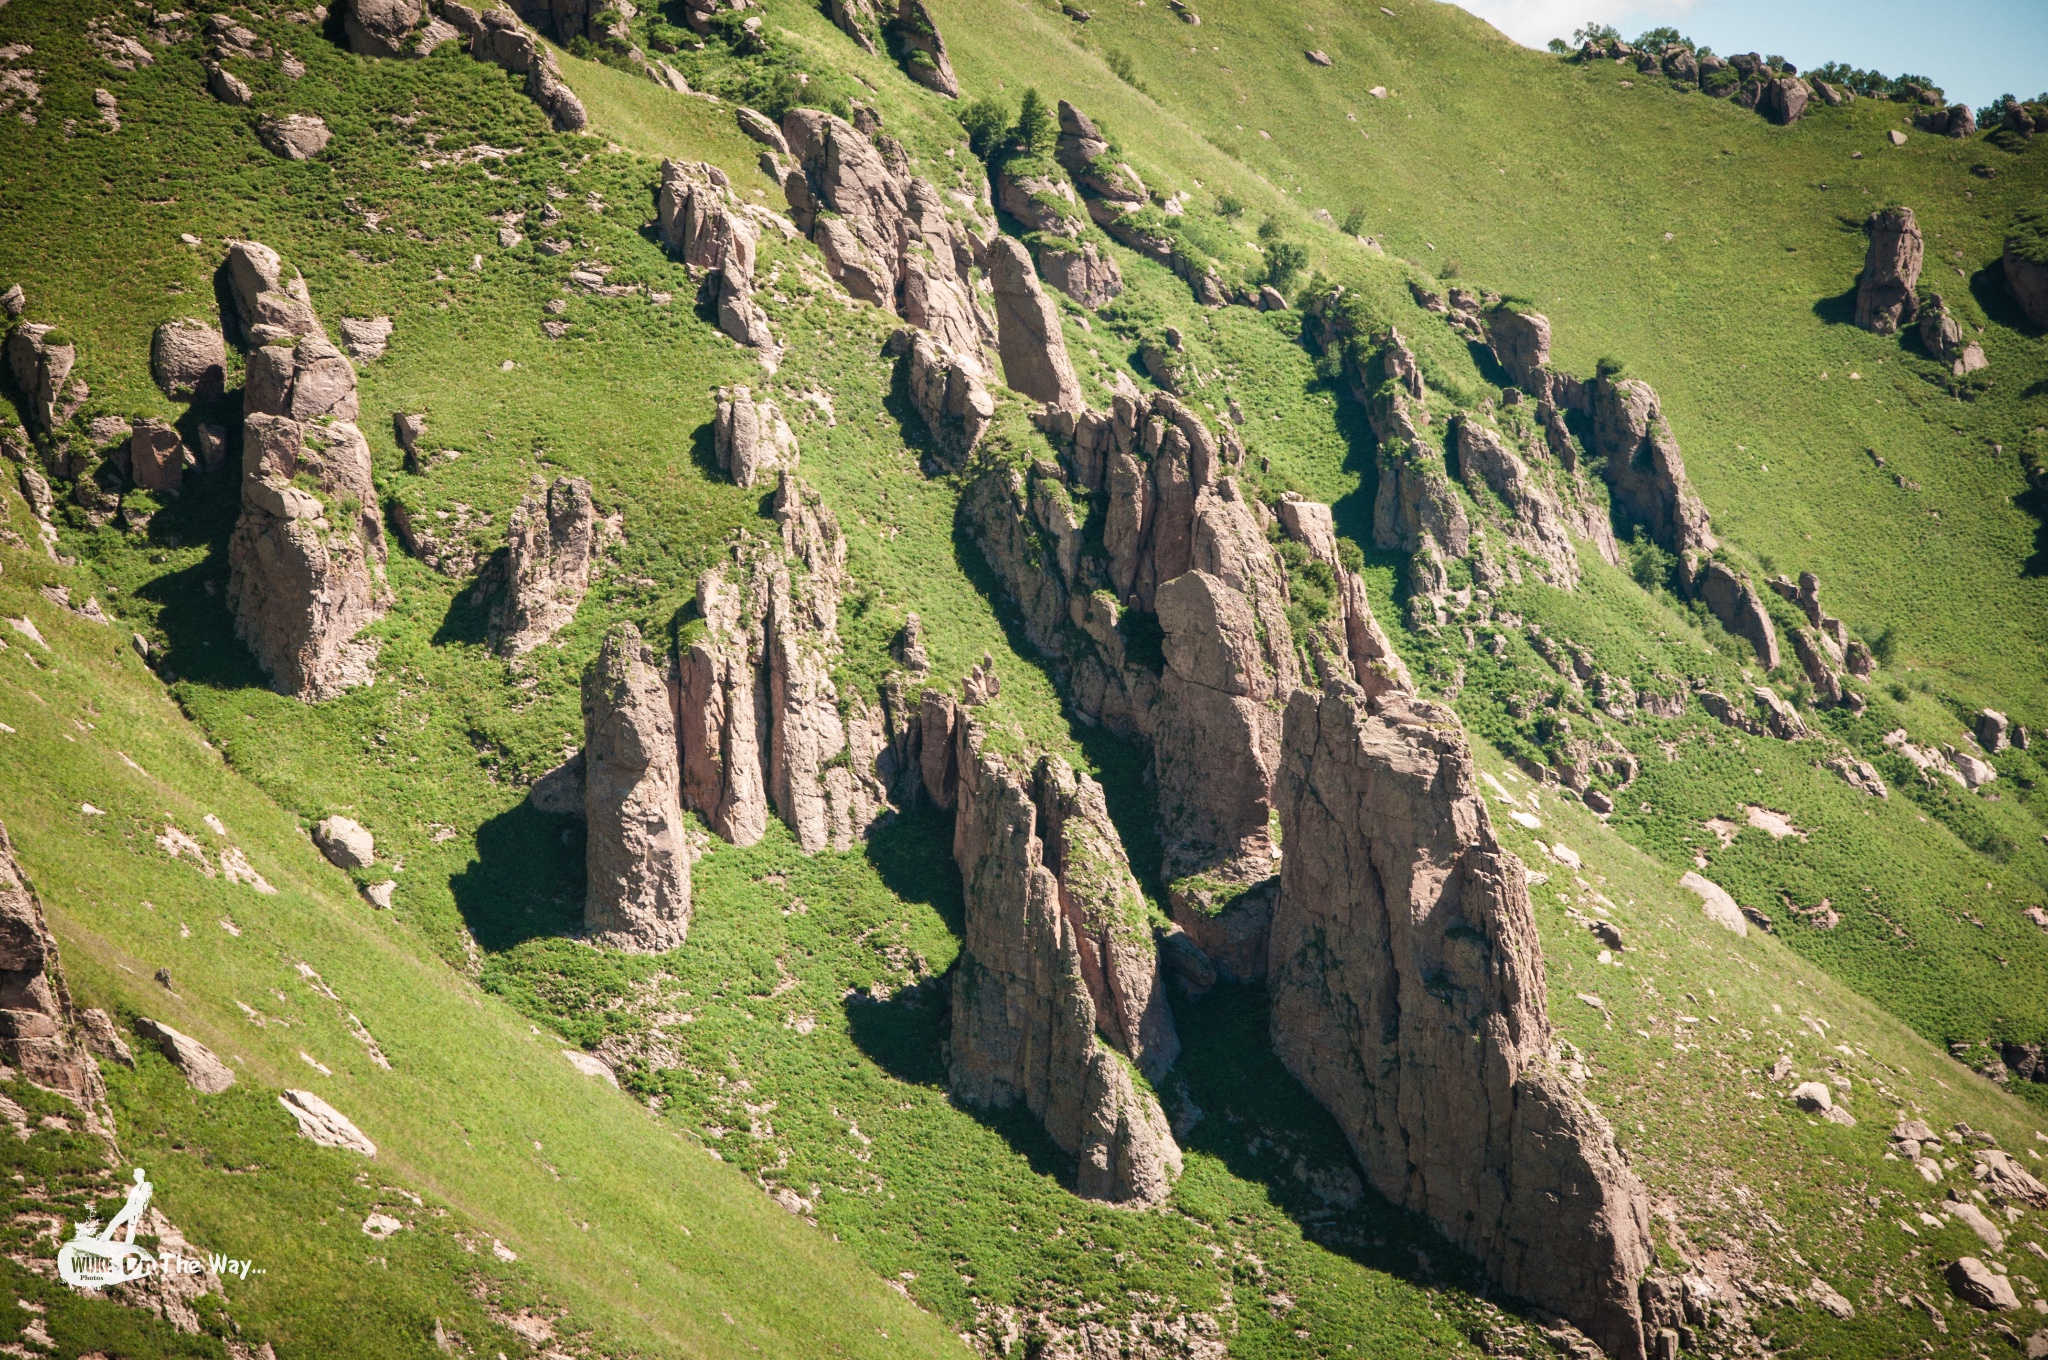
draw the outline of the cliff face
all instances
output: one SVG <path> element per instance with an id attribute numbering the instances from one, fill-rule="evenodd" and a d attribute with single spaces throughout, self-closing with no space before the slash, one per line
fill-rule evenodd
<path id="1" fill-rule="evenodd" d="M 1164 1199 L 1181 1169 L 1182 1156 L 1156 1098 L 1135 1083 L 1126 1058 L 1157 1075 L 1179 1050 L 1160 985 L 1158 959 L 1136 909 L 1136 889 L 1093 782 L 1048 758 L 1027 776 L 987 749 L 973 716 L 934 691 L 927 693 L 924 734 L 928 764 L 933 744 L 951 734 L 952 762 L 939 762 L 939 794 L 957 805 L 954 850 L 966 893 L 966 936 L 954 979 L 949 1084 L 956 1098 L 981 1108 L 1026 1104 L 1058 1146 L 1078 1158 L 1077 1191 L 1118 1204 L 1147 1205 Z"/>
<path id="2" fill-rule="evenodd" d="M 66 1094 L 90 1114 L 104 1105 L 105 1093 L 99 1070 L 86 1048 L 80 1025 L 60 969 L 57 950 L 41 906 L 18 867 L 5 827 L 0 825 L 0 1058 L 37 1084 Z"/>
<path id="3" fill-rule="evenodd" d="M 1339 682 L 1295 694 L 1288 705 L 1276 797 L 1286 846 L 1270 948 L 1273 1043 L 1285 1064 L 1338 1119 L 1372 1184 L 1392 1201 L 1426 1215 L 1507 1289 L 1570 1318 L 1617 1358 L 1645 1355 L 1636 1285 L 1652 1260 L 1646 1196 L 1600 1115 L 1552 1065 L 1541 951 L 1520 862 L 1497 846 L 1456 716 L 1446 708 L 1397 694 L 1369 700 L 1355 687 Z"/>

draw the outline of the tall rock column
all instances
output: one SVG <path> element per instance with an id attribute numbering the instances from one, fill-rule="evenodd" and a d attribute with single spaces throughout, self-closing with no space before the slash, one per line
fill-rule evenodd
<path id="1" fill-rule="evenodd" d="M 242 508 L 230 542 L 228 600 L 241 636 L 279 691 L 313 702 L 372 681 L 375 646 L 358 635 L 390 602 L 383 576 L 385 549 L 367 441 L 354 423 L 359 410 L 354 365 L 324 336 L 301 279 L 284 280 L 276 253 L 256 242 L 232 242 L 226 267 L 242 335 L 253 344 L 245 370 Z"/>
<path id="2" fill-rule="evenodd" d="M 1342 682 L 1294 694 L 1287 707 L 1277 798 L 1286 847 L 1271 937 L 1271 1038 L 1282 1061 L 1338 1120 L 1373 1185 L 1392 1202 L 1426 1215 L 1506 1289 L 1570 1318 L 1617 1360 L 1645 1357 L 1637 1284 L 1652 1261 L 1647 1198 L 1603 1119 L 1552 1065 L 1542 955 L 1521 863 L 1495 840 L 1462 731 L 1450 709 L 1400 695 L 1372 699 Z"/>
<path id="3" fill-rule="evenodd" d="M 615 624 L 583 680 L 585 810 L 588 826 L 585 928 L 597 945 L 637 952 L 661 952 L 683 943 L 691 915 L 691 877 L 681 804 L 675 729 L 662 669 L 632 623 Z"/>
<path id="4" fill-rule="evenodd" d="M 490 634 L 492 648 L 515 663 L 551 638 L 573 618 L 600 564 L 606 523 L 599 519 L 586 480 L 563 475 L 550 484 L 535 476 L 527 494 L 509 516 L 505 588 L 491 615 Z"/>
<path id="5" fill-rule="evenodd" d="M 955 786 L 949 790 L 957 804 L 954 850 L 966 893 L 966 935 L 954 982 L 948 1085 L 969 1106 L 1001 1108 L 1023 1101 L 1057 1145 L 1078 1158 L 1077 1192 L 1117 1204 L 1148 1205 L 1164 1200 L 1182 1167 L 1181 1153 L 1157 1100 L 1137 1087 L 1123 1061 L 1097 1034 L 1098 1026 L 1126 1041 L 1131 1027 L 1140 1032 L 1135 1059 L 1160 1072 L 1177 1049 L 1168 1015 L 1149 1001 L 1132 1016 L 1132 978 L 1126 975 L 1122 994 L 1107 986 L 1112 970 L 1145 971 L 1151 997 L 1158 997 L 1156 954 L 1094 955 L 1113 1016 L 1102 1016 L 1082 940 L 1119 909 L 1101 896 L 1127 869 L 1116 842 L 1065 834 L 1088 799 L 1081 779 L 1062 765 L 1044 764 L 1029 778 L 985 748 L 978 723 L 947 699 L 936 723 L 928 691 L 924 725 L 928 744 L 945 728 L 953 733 Z M 1058 816 L 1053 866 L 1048 864 L 1038 792 Z"/>
<path id="6" fill-rule="evenodd" d="M 1858 278 L 1855 311 L 1855 324 L 1880 335 L 1891 335 L 1914 321 L 1918 310 L 1916 288 L 1923 261 L 1924 241 L 1911 208 L 1893 207 L 1873 213 L 1866 224 L 1869 240 L 1864 267 Z"/>
<path id="7" fill-rule="evenodd" d="M 1601 376 L 1591 383 L 1595 451 L 1603 460 L 1603 471 L 1616 503 L 1628 519 L 1643 525 L 1658 545 L 1681 557 L 1692 551 L 1710 552 L 1717 546 L 1706 507 L 1687 479 L 1682 454 L 1653 388 L 1644 381 L 1624 378 L 1617 382 Z"/>

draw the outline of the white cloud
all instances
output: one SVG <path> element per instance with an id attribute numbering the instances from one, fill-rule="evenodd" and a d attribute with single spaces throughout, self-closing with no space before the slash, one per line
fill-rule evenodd
<path id="1" fill-rule="evenodd" d="M 1462 0 L 1462 7 L 1524 45 L 1539 48 L 1553 38 L 1569 39 L 1572 32 L 1587 23 L 1613 23 L 1631 38 L 1639 29 L 1677 20 L 1695 8 L 1698 0 Z"/>

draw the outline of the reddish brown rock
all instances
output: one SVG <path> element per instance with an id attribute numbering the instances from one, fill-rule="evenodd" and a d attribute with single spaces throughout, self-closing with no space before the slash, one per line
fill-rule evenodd
<path id="1" fill-rule="evenodd" d="M 21 321 L 10 332 L 6 345 L 7 360 L 17 389 L 25 396 L 30 427 L 50 432 L 70 416 L 76 403 L 66 401 L 68 389 L 77 386 L 75 379 L 67 383 L 76 361 L 76 348 L 52 325 Z"/>
<path id="2" fill-rule="evenodd" d="M 684 942 L 691 915 L 690 860 L 682 815 L 675 731 L 662 671 L 632 624 L 615 624 L 583 680 L 585 817 L 588 824 L 585 928 L 597 945 L 637 952 L 663 952 Z"/>
<path id="3" fill-rule="evenodd" d="M 225 342 L 220 332 L 202 320 L 186 319 L 161 323 L 153 333 L 151 351 L 151 374 L 159 389 L 172 398 L 195 398 L 203 401 L 219 399 L 223 391 L 226 357 Z"/>
<path id="4" fill-rule="evenodd" d="M 87 1050 L 84 1034 L 64 980 L 56 946 L 41 905 L 19 865 L 4 825 L 0 825 L 0 1058 L 37 1084 L 64 1093 L 86 1110 L 98 1109 L 105 1097 L 100 1075 Z"/>
<path id="5" fill-rule="evenodd" d="M 988 245 L 988 276 L 994 291 L 1004 377 L 1009 386 L 1035 400 L 1066 411 L 1079 412 L 1085 404 L 1078 378 L 1068 357 L 1057 307 L 1044 295 L 1027 249 L 1010 237 L 999 237 Z"/>
<path id="6" fill-rule="evenodd" d="M 1765 670 L 1773 670 L 1780 664 L 1781 655 L 1775 626 L 1749 578 L 1719 561 L 1709 561 L 1701 570 L 1693 585 L 1693 592 L 1728 631 L 1750 642 L 1759 663 Z"/>
<path id="7" fill-rule="evenodd" d="M 161 420 L 150 418 L 135 421 L 128 447 L 129 475 L 137 487 L 155 493 L 175 495 L 181 486 L 187 452 L 175 427 Z"/>
<path id="8" fill-rule="evenodd" d="M 756 400 L 747 386 L 719 390 L 714 423 L 714 452 L 719 465 L 741 488 L 751 488 L 778 472 L 795 470 L 801 456 L 795 437 L 773 400 Z"/>
<path id="9" fill-rule="evenodd" d="M 943 38 L 929 10 L 922 0 L 899 0 L 897 16 L 892 28 L 901 49 L 904 70 L 914 82 L 951 98 L 959 98 L 959 85 L 950 63 Z"/>
<path id="10" fill-rule="evenodd" d="M 306 336 L 318 330 L 318 324 L 303 277 L 295 269 L 287 280 L 279 254 L 267 246 L 255 241 L 230 240 L 223 268 L 235 306 L 240 343 L 252 347 L 266 345 L 277 338 Z"/>
<path id="11" fill-rule="evenodd" d="M 1552 1065 L 1542 955 L 1521 863 L 1496 843 L 1456 716 L 1440 706 L 1394 694 L 1367 701 L 1353 686 L 1334 683 L 1289 701 L 1277 798 L 1286 848 L 1271 940 L 1272 1036 L 1281 1060 L 1336 1117 L 1375 1190 L 1428 1218 L 1507 1290 L 1571 1319 L 1615 1358 L 1641 1360 L 1646 1355 L 1637 1285 L 1652 1260 L 1647 1198 L 1602 1117 Z"/>

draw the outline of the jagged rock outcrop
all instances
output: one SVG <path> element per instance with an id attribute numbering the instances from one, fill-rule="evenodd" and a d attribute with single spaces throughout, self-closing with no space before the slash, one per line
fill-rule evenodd
<path id="1" fill-rule="evenodd" d="M 1098 223 L 1105 223 L 1148 206 L 1149 194 L 1143 181 L 1129 164 L 1113 159 L 1114 149 L 1110 141 L 1084 113 L 1063 99 L 1056 106 L 1060 130 L 1054 153 L 1055 161 L 1069 174 L 1086 199 L 1089 213 Z"/>
<path id="2" fill-rule="evenodd" d="M 322 118 L 315 115 L 291 114 L 282 116 L 258 118 L 256 132 L 259 143 L 279 157 L 294 161 L 308 161 L 328 147 L 333 134 Z"/>
<path id="3" fill-rule="evenodd" d="M 1466 413 L 1455 422 L 1455 446 L 1458 475 L 1483 506 L 1482 491 L 1490 491 L 1506 509 L 1509 518 L 1503 523 L 1508 541 L 1534 558 L 1542 575 L 1553 585 L 1566 590 L 1576 586 L 1580 573 L 1563 506 L 1556 492 L 1537 479 L 1523 460 L 1508 448 L 1498 433 Z M 1511 574 L 1520 574 L 1510 562 Z"/>
<path id="4" fill-rule="evenodd" d="M 595 43 L 627 44 L 632 36 L 626 22 L 636 16 L 637 10 L 631 0 L 510 0 L 520 18 L 562 44 L 581 37 Z"/>
<path id="5" fill-rule="evenodd" d="M 856 297 L 895 312 L 912 325 L 928 331 L 955 353 L 986 368 L 982 350 L 994 339 L 992 323 L 976 302 L 967 272 L 975 255 L 964 232 L 947 218 L 944 201 L 931 181 L 909 175 L 903 158 L 886 159 L 867 135 L 844 120 L 811 108 L 786 112 L 781 125 L 795 164 L 784 172 L 783 189 L 796 225 L 824 254 L 828 273 Z"/>
<path id="6" fill-rule="evenodd" d="M 1487 313 L 1487 332 L 1490 345 L 1502 367 L 1519 387 L 1540 399 L 1550 394 L 1536 390 L 1543 385 L 1540 375 L 1550 361 L 1551 328 L 1546 316 L 1503 306 Z"/>
<path id="7" fill-rule="evenodd" d="M 223 268 L 235 306 L 236 335 L 229 337 L 252 349 L 280 339 L 302 337 L 316 332 L 320 328 L 303 278 L 295 269 L 286 280 L 281 259 L 274 250 L 256 241 L 230 240 Z"/>
<path id="8" fill-rule="evenodd" d="M 1797 122 L 1803 115 L 1814 94 L 1806 82 L 1795 75 L 1785 75 L 1764 81 L 1756 105 L 1757 111 L 1765 115 L 1769 120 L 1782 126 Z"/>
<path id="9" fill-rule="evenodd" d="M 725 172 L 713 164 L 664 160 L 657 195 L 657 226 L 664 243 L 679 255 L 700 282 L 700 301 L 711 310 L 721 330 L 736 341 L 757 350 L 771 373 L 778 366 L 781 350 L 775 341 L 765 312 L 753 296 L 759 228 L 740 211 Z"/>
<path id="10" fill-rule="evenodd" d="M 1086 222 L 1073 186 L 1059 170 L 1037 161 L 1023 163 L 1030 168 L 1020 168 L 1017 163 L 1006 164 L 995 173 L 995 204 L 1021 224 L 1027 234 L 1039 234 L 1076 241 L 1086 231 Z"/>
<path id="11" fill-rule="evenodd" d="M 1855 305 L 1855 324 L 1880 335 L 1891 335 L 1916 319 L 1918 305 L 1916 289 L 1922 265 L 1924 245 L 1913 211 L 1905 207 L 1892 207 L 1873 213 L 1865 224 L 1870 237 L 1864 267 L 1859 276 Z"/>
<path id="12" fill-rule="evenodd" d="M 556 57 L 510 8 L 487 7 L 480 11 L 454 0 L 441 0 L 442 17 L 468 39 L 472 55 L 525 78 L 525 93 L 542 109 L 559 131 L 580 131 L 588 122 L 584 106 L 563 78 Z"/>
<path id="13" fill-rule="evenodd" d="M 1027 777 L 985 747 L 974 719 L 945 698 L 943 716 L 925 727 L 926 750 L 944 731 L 953 750 L 954 852 L 966 890 L 965 940 L 954 978 L 948 1084 L 956 1098 L 973 1107 L 998 1108 L 1021 1102 L 1042 1121 L 1053 1142 L 1079 1159 L 1076 1190 L 1087 1197 L 1143 1207 L 1164 1200 L 1183 1165 L 1180 1150 L 1157 1100 L 1137 1088 L 1116 1049 L 1155 1075 L 1163 1073 L 1179 1049 L 1160 985 L 1158 958 L 1137 905 L 1136 888 L 1093 781 L 1048 757 Z"/>
<path id="14" fill-rule="evenodd" d="M 1564 1315 L 1620 1360 L 1645 1357 L 1637 1284 L 1652 1260 L 1647 1198 L 1602 1117 L 1553 1066 L 1541 948 L 1520 862 L 1497 845 L 1456 715 L 1443 707 L 1396 694 L 1371 699 L 1336 681 L 1318 693 L 1299 691 L 1288 704 L 1277 800 L 1286 847 L 1271 942 L 1272 1038 L 1281 1060 L 1336 1117 L 1373 1186 L 1395 1203 L 1425 1215 L 1507 1290 Z"/>
<path id="15" fill-rule="evenodd" d="M 584 479 L 562 475 L 550 484 L 535 476 L 527 494 L 508 517 L 505 585 L 491 615 L 490 642 L 493 649 L 513 663 L 548 640 L 572 619 L 599 566 L 605 531 Z"/>
<path id="16" fill-rule="evenodd" d="M 1780 665 L 1781 657 L 1775 626 L 1749 578 L 1719 561 L 1709 561 L 1701 569 L 1693 584 L 1692 591 L 1728 631 L 1750 642 L 1762 667 L 1769 671 Z"/>
<path id="17" fill-rule="evenodd" d="M 88 1051 L 77 1014 L 64 981 L 57 950 L 41 904 L 25 879 L 4 824 L 0 824 L 0 1059 L 40 1086 L 64 1093 L 89 1111 L 104 1103 L 104 1089 L 99 1072 Z"/>
<path id="18" fill-rule="evenodd" d="M 889 351 L 907 356 L 906 386 L 910 399 L 943 457 L 956 467 L 963 465 L 992 420 L 996 409 L 994 399 L 987 389 L 979 363 L 960 356 L 930 334 L 907 327 L 892 334 Z"/>
<path id="19" fill-rule="evenodd" d="M 868 54 L 875 55 L 878 51 L 876 32 L 879 20 L 875 0 L 829 0 L 827 11 L 833 23 Z"/>
<path id="20" fill-rule="evenodd" d="M 1791 633 L 1794 654 L 1814 690 L 1814 701 L 1818 706 L 1831 706 L 1843 702 L 1846 693 L 1839 676 L 1833 668 L 1817 634 L 1806 628 L 1794 628 Z"/>
<path id="21" fill-rule="evenodd" d="M 354 365 L 322 333 L 301 278 L 283 282 L 277 254 L 256 242 L 232 242 L 226 265 L 242 331 L 254 343 L 245 372 L 241 512 L 229 545 L 230 576 L 227 595 L 241 636 L 278 690 L 312 702 L 371 681 L 375 646 L 358 635 L 389 603 L 383 576 L 385 550 L 367 440 L 353 422 L 358 412 Z"/>
<path id="22" fill-rule="evenodd" d="M 2030 246 L 2021 234 L 2016 231 L 2006 238 L 2001 258 L 2001 264 L 2008 291 L 2026 318 L 2037 327 L 2048 328 L 2048 259 L 2036 258 L 2040 254 L 2038 245 Z"/>
<path id="23" fill-rule="evenodd" d="M 53 325 L 21 321 L 11 330 L 6 343 L 7 360 L 17 388 L 25 396 L 30 427 L 48 432 L 67 421 L 83 400 L 82 383 L 70 377 L 78 356 L 75 344 Z"/>
<path id="24" fill-rule="evenodd" d="M 1336 582 L 1335 611 L 1322 627 L 1302 639 L 1320 682 L 1340 677 L 1356 681 L 1369 696 L 1392 691 L 1413 692 L 1413 680 L 1372 612 L 1362 578 L 1343 561 L 1330 507 L 1286 492 L 1275 509 L 1285 532 L 1328 568 Z"/>
<path id="25" fill-rule="evenodd" d="M 636 952 L 663 952 L 684 942 L 691 915 L 690 858 L 682 813 L 675 727 L 662 667 L 631 623 L 614 624 L 583 680 L 585 818 L 588 826 L 585 928 L 596 945 Z"/>
<path id="26" fill-rule="evenodd" d="M 1114 257 L 1102 252 L 1092 241 L 1058 245 L 1043 239 L 1032 247 L 1032 255 L 1045 282 L 1084 306 L 1094 310 L 1121 296 L 1124 281 Z"/>
<path id="27" fill-rule="evenodd" d="M 731 561 L 703 573 L 697 591 L 704 632 L 679 658 L 676 706 L 686 805 L 701 814 L 716 833 L 738 845 L 753 845 L 765 834 L 770 809 L 788 825 L 804 853 L 851 849 L 889 814 L 891 798 L 915 763 L 901 691 L 885 688 L 879 710 L 857 692 L 841 695 L 830 674 L 841 648 L 836 625 L 847 548 L 838 523 L 814 491 L 784 471 L 774 503 L 780 541 L 736 540 Z"/>
<path id="28" fill-rule="evenodd" d="M 1931 294 L 1920 306 L 1918 332 L 1922 347 L 1932 358 L 1951 365 L 1952 373 L 1958 377 L 1989 366 L 1981 345 L 1966 339 L 1961 325 L 1949 311 L 1942 295 Z"/>
<path id="29" fill-rule="evenodd" d="M 170 398 L 192 398 L 202 401 L 218 400 L 224 390 L 226 351 L 223 334 L 201 319 L 183 319 L 161 323 L 153 333 L 151 349 L 151 376 L 161 391 Z"/>
<path id="30" fill-rule="evenodd" d="M 714 453 L 719 466 L 741 488 L 752 488 L 773 473 L 796 470 L 800 453 L 795 437 L 773 400 L 756 400 L 747 386 L 719 390 L 714 423 Z"/>
<path id="31" fill-rule="evenodd" d="M 128 475 L 136 487 L 149 492 L 172 496 L 179 492 L 188 453 L 175 427 L 160 419 L 144 418 L 133 422 L 127 448 Z"/>
<path id="32" fill-rule="evenodd" d="M 918 84 L 952 98 L 959 98 L 959 84 L 950 64 L 942 35 L 923 0 L 900 0 L 897 15 L 890 32 L 900 50 L 900 57 L 906 74 Z"/>
<path id="33" fill-rule="evenodd" d="M 1006 384 L 1027 396 L 1058 409 L 1079 412 L 1085 404 L 1078 378 L 1067 355 L 1057 307 L 1045 296 L 1026 247 L 1012 238 L 998 237 L 987 246 L 988 274 L 994 293 L 1001 356 Z"/>
<path id="34" fill-rule="evenodd" d="M 1681 451 L 1662 412 L 1656 391 L 1641 380 L 1597 378 L 1591 385 L 1595 454 L 1604 460 L 1603 473 L 1613 497 L 1629 520 L 1642 524 L 1654 542 L 1682 558 L 1688 552 L 1711 552 L 1717 545 L 1706 508 L 1687 480 Z"/>

